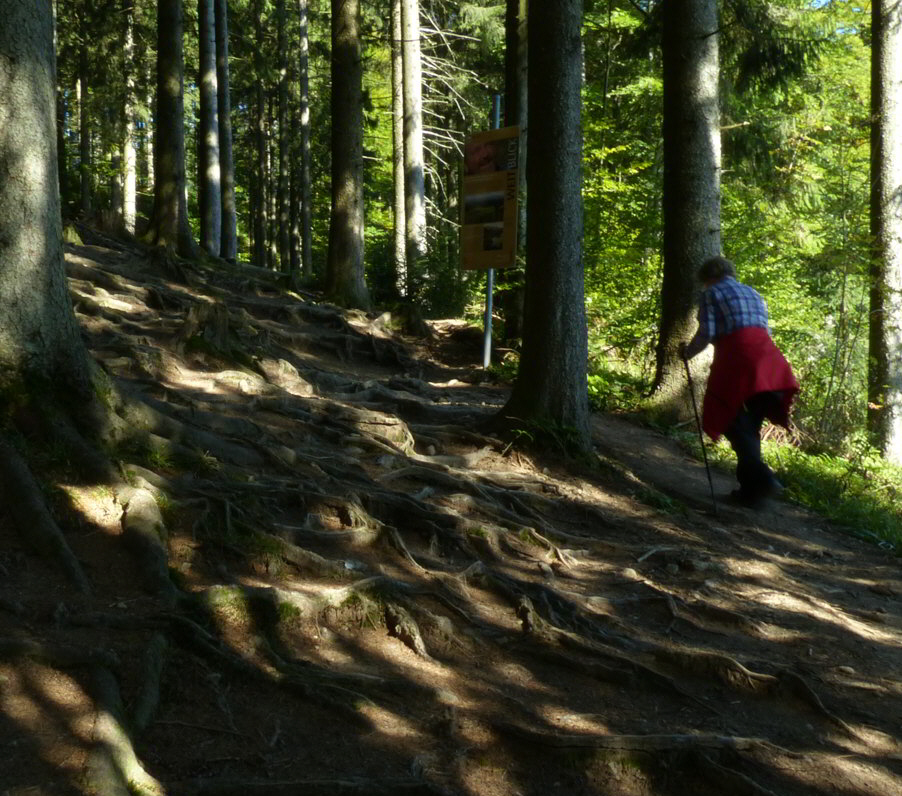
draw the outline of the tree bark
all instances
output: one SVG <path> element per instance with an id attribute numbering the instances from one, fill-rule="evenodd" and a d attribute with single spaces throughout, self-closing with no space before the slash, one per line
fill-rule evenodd
<path id="1" fill-rule="evenodd" d="M 215 6 L 217 95 L 219 130 L 219 151 L 221 186 L 221 227 L 220 256 L 231 263 L 237 259 L 237 216 L 231 111 L 229 52 L 229 33 L 227 0 L 214 0 Z"/>
<path id="2" fill-rule="evenodd" d="M 411 278 L 418 281 L 420 262 L 426 253 L 425 164 L 424 160 L 423 141 L 422 70 L 420 39 L 419 0 L 401 0 L 404 114 L 405 230 L 405 242 L 408 291 L 410 294 Z"/>
<path id="3" fill-rule="evenodd" d="M 185 193 L 185 150 L 183 114 L 183 81 L 182 0 L 159 0 L 157 20 L 157 92 L 154 139 L 154 211 L 148 237 L 151 243 L 173 250 L 186 257 L 196 257 L 198 250 L 188 220 Z"/>
<path id="4" fill-rule="evenodd" d="M 326 294 L 333 301 L 344 307 L 369 308 L 369 297 L 364 278 L 364 255 L 362 63 L 360 33 L 360 0 L 331 0 L 332 55 L 331 60 L 332 90 L 331 102 L 332 122 L 332 201 L 326 281 Z"/>
<path id="5" fill-rule="evenodd" d="M 279 76 L 278 89 L 277 123 L 278 169 L 276 200 L 278 224 L 279 269 L 284 272 L 288 272 L 291 258 L 290 245 L 290 218 L 289 189 L 290 173 L 288 121 L 291 117 L 289 105 L 287 23 L 285 0 L 277 0 L 276 10 L 277 22 L 277 43 Z"/>
<path id="6" fill-rule="evenodd" d="M 392 106 L 393 219 L 393 256 L 395 276 L 395 286 L 399 296 L 406 297 L 409 293 L 406 248 L 406 231 L 404 151 L 404 103 L 403 52 L 402 48 L 403 32 L 401 5 L 401 0 L 392 0 L 391 13 Z"/>
<path id="7" fill-rule="evenodd" d="M 301 266 L 304 276 L 308 278 L 313 277 L 312 250 L 312 201 L 311 178 L 311 141 L 309 87 L 309 41 L 308 0 L 297 0 L 299 44 L 298 54 L 299 64 L 300 141 L 301 147 L 300 190 L 301 215 L 300 219 L 301 249 Z"/>
<path id="8" fill-rule="evenodd" d="M 134 24 L 134 15 L 135 11 L 134 0 L 122 0 L 123 24 L 123 58 L 125 89 L 122 117 L 122 142 L 123 160 L 122 173 L 123 195 L 122 220 L 126 230 L 134 235 L 136 228 L 137 206 L 137 156 L 135 144 L 136 96 Z"/>
<path id="9" fill-rule="evenodd" d="M 896 0 L 875 0 L 872 6 L 871 152 L 871 201 L 870 216 L 872 245 L 871 270 L 868 384 L 868 425 L 878 446 L 890 461 L 902 465 L 902 119 L 902 8 Z"/>
<path id="10" fill-rule="evenodd" d="M 90 394 L 88 361 L 71 306 L 63 261 L 60 204 L 57 175 L 55 100 L 55 62 L 51 4 L 32 0 L 10 0 L 4 4 L 4 16 L 0 31 L 0 122 L 0 174 L 16 176 L 0 180 L 0 313 L 0 390 L 4 395 L 50 389 L 67 394 L 67 399 L 85 400 Z"/>
<path id="11" fill-rule="evenodd" d="M 263 0 L 255 0 L 254 10 L 255 30 L 254 79 L 254 131 L 255 153 L 254 163 L 253 238 L 253 263 L 264 269 L 267 265 L 267 238 L 268 222 L 266 185 L 267 181 L 267 159 L 265 91 L 263 80 L 263 49 L 265 45 L 263 31 Z"/>
<path id="12" fill-rule="evenodd" d="M 83 35 L 83 41 L 79 48 L 78 75 L 79 140 L 80 211 L 85 215 L 89 215 L 93 209 L 93 186 L 91 132 L 91 124 L 88 97 L 89 93 L 87 38 L 84 21 L 82 23 Z"/>
<path id="13" fill-rule="evenodd" d="M 587 388 L 588 348 L 582 260 L 581 164 L 582 156 L 581 105 L 582 68 L 581 39 L 582 0 L 530 0 L 528 97 L 530 105 L 547 109 L 532 119 L 529 139 L 527 265 L 525 304 L 526 321 L 519 373 L 503 415 L 515 422 L 550 424 L 558 431 L 570 430 L 570 445 L 587 451 L 591 445 Z"/>
<path id="14" fill-rule="evenodd" d="M 219 256 L 222 232 L 222 208 L 221 175 L 219 156 L 219 127 L 218 108 L 219 100 L 218 77 L 216 65 L 216 23 L 214 0 L 198 0 L 199 73 L 198 78 L 199 91 L 198 148 L 198 185 L 200 220 L 200 243 L 210 255 Z"/>
<path id="15" fill-rule="evenodd" d="M 695 273 L 704 260 L 721 253 L 720 208 L 720 150 L 718 76 L 718 24 L 716 0 L 668 0 L 663 6 L 663 149 L 664 167 L 663 190 L 663 279 L 661 291 L 661 315 L 656 355 L 655 400 L 660 409 L 668 413 L 680 413 L 685 405 L 686 389 L 683 367 L 678 348 L 680 343 L 689 339 L 695 331 Z"/>

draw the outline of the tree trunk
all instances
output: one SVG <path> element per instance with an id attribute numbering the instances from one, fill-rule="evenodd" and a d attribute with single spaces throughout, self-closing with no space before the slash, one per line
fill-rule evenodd
<path id="1" fill-rule="evenodd" d="M 80 188 L 80 209 L 83 215 L 88 215 L 93 211 L 92 156 L 90 114 L 88 99 L 89 90 L 88 85 L 88 60 L 86 36 L 83 32 L 83 42 L 80 46 L 79 54 L 78 96 L 79 118 L 79 166 Z"/>
<path id="2" fill-rule="evenodd" d="M 229 53 L 229 34 L 227 0 L 214 0 L 216 41 L 217 104 L 219 127 L 219 151 L 221 186 L 221 227 L 220 256 L 231 263 L 237 259 L 237 214 L 231 116 Z"/>
<path id="3" fill-rule="evenodd" d="M 406 229 L 404 151 L 404 101 L 403 52 L 402 48 L 403 30 L 401 14 L 401 0 L 392 0 L 391 11 L 392 103 L 392 116 L 393 210 L 393 229 L 395 286 L 399 296 L 405 297 L 409 295 L 406 249 Z"/>
<path id="4" fill-rule="evenodd" d="M 57 138 L 58 179 L 61 198 L 61 206 L 66 209 L 69 199 L 68 162 L 66 150 L 67 127 L 65 121 L 67 114 L 68 106 L 62 86 L 57 86 L 56 97 L 57 106 L 56 110 Z"/>
<path id="5" fill-rule="evenodd" d="M 519 126 L 519 148 L 517 242 L 517 259 L 522 259 L 526 244 L 527 216 L 526 187 L 528 106 L 527 102 L 528 44 L 527 33 L 528 27 L 527 0 L 506 0 L 505 23 L 505 61 L 504 126 Z M 522 272 L 519 268 L 505 273 L 504 288 L 513 299 L 503 305 L 505 337 L 509 339 L 521 337 L 523 325 L 522 309 L 523 283 Z"/>
<path id="6" fill-rule="evenodd" d="M 272 270 L 278 270 L 280 266 L 279 258 L 280 254 L 278 187 L 279 174 L 273 164 L 278 162 L 278 143 L 275 136 L 274 94 L 269 91 L 266 102 L 267 112 L 265 125 L 266 151 L 266 170 L 267 212 L 269 222 L 267 232 L 268 238 L 267 261 L 267 267 Z"/>
<path id="7" fill-rule="evenodd" d="M 51 4 L 32 0 L 10 0 L 4 4 L 4 16 L 0 31 L 0 122 L 0 172 L 16 179 L 0 179 L 0 330 L 0 390 L 5 395 L 51 389 L 66 394 L 67 401 L 84 400 L 90 395 L 88 361 L 71 306 L 63 261 L 61 222 L 57 175 L 55 112 L 55 64 Z"/>
<path id="8" fill-rule="evenodd" d="M 219 158 L 218 86 L 216 62 L 216 28 L 214 4 L 213 0 L 198 0 L 199 69 L 198 82 L 200 95 L 198 129 L 199 144 L 198 149 L 198 185 L 200 220 L 200 241 L 203 248 L 211 255 L 218 256 L 220 250 L 222 231 L 222 209 L 221 176 Z"/>
<path id="9" fill-rule="evenodd" d="M 362 64 L 360 34 L 360 0 L 331 0 L 332 55 L 331 60 L 332 90 L 331 102 L 332 124 L 332 201 L 326 281 L 326 295 L 341 306 L 363 308 L 369 307 L 369 295 L 364 279 L 364 253 Z"/>
<path id="10" fill-rule="evenodd" d="M 154 126 L 149 120 L 144 127 L 144 160 L 146 167 L 146 176 L 145 189 L 149 192 L 156 183 L 156 179 L 154 171 Z M 155 84 L 152 61 L 149 57 L 146 62 L 145 81 L 144 85 L 145 91 L 146 107 L 153 107 Z"/>
<path id="11" fill-rule="evenodd" d="M 720 146 L 718 92 L 718 25 L 716 0 L 668 0 L 663 6 L 663 147 L 664 167 L 663 190 L 663 279 L 661 291 L 661 315 L 656 355 L 655 397 L 658 408 L 669 414 L 679 414 L 685 406 L 686 389 L 684 370 L 678 347 L 694 334 L 696 309 L 694 305 L 695 273 L 704 260 L 721 253 L 720 210 Z"/>
<path id="12" fill-rule="evenodd" d="M 423 146 L 422 72 L 420 40 L 419 0 L 401 0 L 404 112 L 404 145 L 406 256 L 406 266 L 408 274 L 408 293 L 412 277 L 415 281 L 421 281 L 420 262 L 426 253 L 425 168 Z"/>
<path id="13" fill-rule="evenodd" d="M 868 424 L 876 443 L 890 461 L 902 465 L 902 119 L 902 9 L 896 0 L 875 0 L 872 7 L 871 152 L 871 234 L 873 245 L 871 267 L 868 390 Z"/>
<path id="14" fill-rule="evenodd" d="M 123 162 L 122 172 L 123 196 L 122 219 L 126 230 L 134 235 L 136 228 L 137 200 L 137 159 L 135 143 L 136 95 L 134 29 L 134 0 L 122 0 L 123 20 L 123 58 L 125 85 L 125 91 L 122 115 L 122 140 Z"/>
<path id="15" fill-rule="evenodd" d="M 297 7 L 299 35 L 299 48 L 298 52 L 300 73 L 299 81 L 300 125 L 299 131 L 301 148 L 300 185 L 299 191 L 301 207 L 300 229 L 301 239 L 301 265 L 304 276 L 308 278 L 313 277 L 312 250 L 312 204 L 311 175 L 311 140 L 309 94 L 309 43 L 308 20 L 308 0 L 297 0 Z"/>
<path id="16" fill-rule="evenodd" d="M 183 108 L 183 79 L 182 0 L 158 0 L 158 15 L 157 92 L 154 140 L 154 211 L 148 238 L 153 244 L 175 250 L 183 256 L 196 258 L 198 251 L 188 220 L 185 196 L 185 150 Z"/>
<path id="17" fill-rule="evenodd" d="M 254 187 L 255 191 L 253 221 L 253 263 L 259 267 L 265 268 L 267 264 L 267 236 L 268 222 L 266 185 L 267 181 L 267 159 L 265 90 L 263 80 L 263 49 L 265 45 L 263 29 L 263 0 L 256 0 L 254 10 L 255 29 L 254 86 L 255 107 L 254 112 L 254 140 L 255 144 Z"/>
<path id="18" fill-rule="evenodd" d="M 571 446 L 585 450 L 591 448 L 587 387 L 587 338 L 582 255 L 581 163 L 582 155 L 581 110 L 582 63 L 580 34 L 582 13 L 582 0 L 530 0 L 528 93 L 530 106 L 547 108 L 547 112 L 532 117 L 529 141 L 527 269 L 525 304 L 526 323 L 519 372 L 509 401 L 502 413 L 513 422 L 525 422 L 572 431 Z"/>
<path id="19" fill-rule="evenodd" d="M 279 74 L 277 119 L 278 127 L 278 170 L 277 195 L 279 257 L 280 267 L 283 272 L 288 272 L 291 258 L 290 245 L 290 207 L 289 182 L 290 174 L 288 121 L 291 117 L 289 105 L 287 24 L 285 0 L 277 0 L 277 42 Z"/>

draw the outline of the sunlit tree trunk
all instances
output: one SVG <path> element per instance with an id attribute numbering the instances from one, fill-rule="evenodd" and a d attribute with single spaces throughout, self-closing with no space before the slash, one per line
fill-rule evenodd
<path id="1" fill-rule="evenodd" d="M 88 360 L 72 310 L 64 268 L 57 170 L 55 115 L 55 63 L 51 4 L 32 0 L 9 0 L 3 3 L 3 19 L 0 28 L 0 158 L 0 173 L 8 176 L 0 181 L 0 393 L 22 396 L 32 390 L 62 392 L 81 401 L 89 395 Z"/>
<path id="2" fill-rule="evenodd" d="M 65 120 L 68 104 L 64 95 L 63 87 L 58 85 L 56 94 L 57 148 L 58 169 L 61 204 L 64 208 L 69 200 L 68 160 L 66 149 L 66 142 L 67 126 Z"/>
<path id="3" fill-rule="evenodd" d="M 200 220 L 200 242 L 204 249 L 212 255 L 219 255 L 222 230 L 222 202 L 219 151 L 218 86 L 216 62 L 216 28 L 214 4 L 213 0 L 198 0 L 199 71 L 198 80 L 200 98 L 198 128 L 198 185 Z"/>
<path id="4" fill-rule="evenodd" d="M 234 262 L 237 256 L 237 214 L 231 116 L 231 96 L 229 58 L 229 34 L 227 0 L 215 0 L 217 96 L 219 129 L 219 152 L 221 183 L 221 229 L 220 256 L 227 261 Z"/>
<path id="5" fill-rule="evenodd" d="M 663 5 L 663 149 L 664 167 L 663 190 L 664 256 L 659 337 L 656 352 L 655 395 L 659 408 L 666 412 L 678 412 L 685 405 L 686 385 L 685 375 L 678 345 L 692 336 L 696 328 L 694 299 L 696 271 L 704 260 L 721 253 L 720 208 L 720 148 L 718 78 L 718 24 L 716 0 L 668 0 Z"/>
<path id="6" fill-rule="evenodd" d="M 81 212 L 86 215 L 91 213 L 93 209 L 93 181 L 91 127 L 91 119 L 88 99 L 89 95 L 88 76 L 88 58 L 87 43 L 83 42 L 79 49 L 78 71 L 79 147 L 80 207 Z M 86 37 L 85 31 L 82 37 Z"/>
<path id="7" fill-rule="evenodd" d="M 300 192 L 301 214 L 300 220 L 301 248 L 301 266 L 303 274 L 308 278 L 313 276 L 312 249 L 312 201 L 311 178 L 311 143 L 309 81 L 309 43 L 308 0 L 297 0 L 299 47 L 298 53 L 300 74 L 299 81 L 300 127 L 299 131 L 301 150 L 300 181 Z"/>
<path id="8" fill-rule="evenodd" d="M 278 187 L 279 176 L 276 164 L 278 163 L 278 143 L 275 133 L 275 107 L 274 93 L 270 91 L 267 95 L 266 105 L 267 111 L 265 123 L 266 157 L 266 165 L 265 169 L 266 179 L 268 228 L 267 267 L 272 270 L 277 270 L 280 265 L 279 261 L 280 251 L 279 222 Z"/>
<path id="9" fill-rule="evenodd" d="M 404 93 L 402 40 L 403 34 L 401 7 L 401 0 L 392 0 L 391 12 L 392 104 L 393 221 L 393 255 L 395 275 L 395 286 L 399 295 L 403 297 L 408 295 L 408 279 L 406 249 L 405 178 L 404 167 Z"/>
<path id="10" fill-rule="evenodd" d="M 408 274 L 408 292 L 410 292 L 410 278 L 421 281 L 420 266 L 426 251 L 425 167 L 423 145 L 422 68 L 420 39 L 419 0 L 401 0 L 404 113 L 404 145 L 406 257 L 406 266 Z"/>
<path id="11" fill-rule="evenodd" d="M 902 7 L 897 0 L 874 0 L 872 7 L 871 154 L 871 232 L 873 244 L 871 268 L 868 392 L 868 424 L 877 444 L 889 460 L 902 465 L 902 117 Z"/>
<path id="12" fill-rule="evenodd" d="M 134 235 L 136 227 L 137 201 L 137 156 L 135 144 L 136 96 L 134 29 L 134 0 L 123 0 L 122 6 L 123 18 L 123 59 L 125 86 L 122 126 L 122 140 L 123 162 L 122 174 L 123 194 L 122 220 L 126 230 Z"/>
<path id="13" fill-rule="evenodd" d="M 554 97 L 553 112 L 532 115 L 529 139 L 527 265 L 525 304 L 526 320 L 519 373 L 504 413 L 514 423 L 532 423 L 562 431 L 569 428 L 571 445 L 586 450 L 591 445 L 587 388 L 588 347 L 583 275 L 581 185 L 582 138 L 581 121 L 582 59 L 581 34 L 582 0 L 530 0 L 528 97 L 531 107 L 540 107 Z"/>
<path id="14" fill-rule="evenodd" d="M 363 308 L 369 307 L 369 295 L 364 279 L 364 251 L 362 62 L 360 32 L 360 0 L 331 0 L 332 55 L 331 60 L 332 91 L 331 102 L 332 126 L 332 200 L 326 282 L 326 295 L 341 306 Z"/>

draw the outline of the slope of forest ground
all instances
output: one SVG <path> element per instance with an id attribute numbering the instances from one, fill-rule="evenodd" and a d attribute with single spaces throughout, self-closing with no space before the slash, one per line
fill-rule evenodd
<path id="1" fill-rule="evenodd" d="M 817 794 L 898 796 L 902 789 L 902 579 L 899 560 L 782 500 L 757 513 L 723 504 L 712 513 L 704 468 L 659 434 L 614 417 L 594 416 L 598 466 L 586 467 L 487 435 L 483 425 L 507 395 L 477 369 L 481 338 L 459 322 L 431 322 L 431 338 L 405 338 L 383 316 L 342 311 L 277 290 L 272 275 L 247 267 L 165 268 L 136 247 L 86 235 L 85 244 L 67 247 L 67 265 L 76 311 L 92 355 L 146 411 L 135 420 L 146 432 L 143 445 L 114 452 L 130 490 L 85 481 L 78 461 L 55 449 L 37 418 L 20 451 L 41 482 L 88 584 L 67 581 L 53 554 L 36 552 L 8 509 L 17 496 L 4 483 L 0 525 L 0 794 L 469 794 L 481 796 L 564 794 L 799 796 Z M 716 472 L 716 491 L 728 493 L 731 479 Z"/>

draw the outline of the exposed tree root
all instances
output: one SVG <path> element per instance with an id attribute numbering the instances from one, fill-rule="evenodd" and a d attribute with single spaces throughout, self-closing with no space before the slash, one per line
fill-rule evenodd
<path id="1" fill-rule="evenodd" d="M 723 765 L 712 758 L 708 754 L 702 753 L 695 757 L 705 776 L 716 784 L 725 793 L 729 793 L 735 796 L 778 796 L 778 794 L 762 786 L 743 773 Z"/>
<path id="2" fill-rule="evenodd" d="M 779 672 L 779 685 L 775 690 L 779 693 L 790 693 L 813 709 L 817 713 L 854 738 L 859 737 L 855 730 L 838 716 L 827 709 L 818 695 L 807 682 L 798 674 L 789 670 L 784 669 Z"/>
<path id="3" fill-rule="evenodd" d="M 144 653 L 141 670 L 140 688 L 131 711 L 131 726 L 135 735 L 139 735 L 150 725 L 159 702 L 162 677 L 165 666 L 168 649 L 168 641 L 165 635 L 156 632 L 152 636 Z"/>
<path id="4" fill-rule="evenodd" d="M 672 595 L 661 593 L 662 598 L 666 600 L 674 619 L 679 619 L 704 632 L 724 633 L 715 625 L 721 625 L 737 629 L 753 637 L 766 638 L 767 634 L 762 624 L 740 613 L 716 606 L 697 600 L 687 603 Z"/>
<path id="5" fill-rule="evenodd" d="M 677 667 L 700 677 L 713 676 L 732 688 L 756 694 L 767 694 L 772 692 L 778 681 L 776 677 L 750 670 L 731 657 L 718 653 L 675 648 L 676 647 L 658 649 L 654 656 L 660 661 Z"/>
<path id="6" fill-rule="evenodd" d="M 16 527 L 22 531 L 23 541 L 37 552 L 53 561 L 79 590 L 86 594 L 90 592 L 90 585 L 81 565 L 72 552 L 62 532 L 48 511 L 44 495 L 27 465 L 15 449 L 4 437 L 0 436 L 0 500 L 13 517 Z"/>
<path id="7" fill-rule="evenodd" d="M 258 532 L 259 539 L 265 541 L 272 552 L 304 572 L 311 572 L 323 577 L 338 578 L 346 578 L 349 572 L 344 563 L 327 559 L 311 551 L 288 542 L 274 535 L 263 532 Z"/>
<path id="8" fill-rule="evenodd" d="M 671 648 L 667 649 L 661 648 L 654 654 L 658 660 L 674 665 L 697 676 L 715 676 L 731 688 L 761 695 L 773 696 L 792 695 L 814 710 L 817 714 L 831 722 L 854 738 L 859 737 L 853 728 L 826 708 L 820 698 L 800 675 L 785 669 L 779 671 L 777 675 L 766 674 L 750 670 L 731 657 L 717 653 Z"/>
<path id="9" fill-rule="evenodd" d="M 120 666 L 119 658 L 110 651 L 94 648 L 90 649 L 57 643 L 45 643 L 23 638 L 1 638 L 0 643 L 0 659 L 7 660 L 28 659 L 65 669 L 70 668 L 98 666 L 113 668 Z"/>
<path id="10" fill-rule="evenodd" d="M 747 751 L 763 746 L 767 742 L 761 739 L 705 734 L 690 735 L 680 734 L 646 735 L 614 735 L 566 734 L 536 730 L 513 723 L 497 721 L 492 724 L 493 728 L 505 735 L 540 745 L 555 748 L 585 748 L 592 749 L 658 752 L 693 751 L 705 749 Z"/>
<path id="11" fill-rule="evenodd" d="M 160 510 L 154 497 L 148 490 L 129 488 L 121 491 L 118 498 L 124 509 L 121 521 L 124 541 L 131 547 L 140 563 L 149 590 L 161 596 L 170 607 L 178 600 L 178 591 L 170 579 L 168 571 L 167 532 Z"/>
<path id="12" fill-rule="evenodd" d="M 92 693 L 98 709 L 93 736 L 95 748 L 88 759 L 85 772 L 89 790 L 105 796 L 163 796 L 166 791 L 162 784 L 149 774 L 140 763 L 128 734 L 118 684 L 110 671 L 98 666 L 92 673 Z"/>

